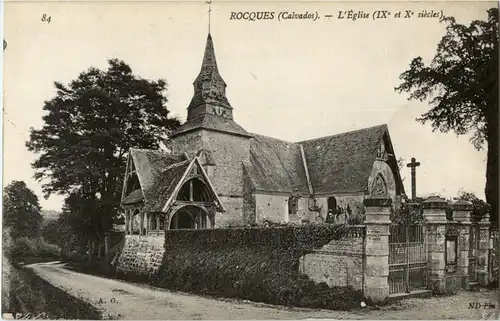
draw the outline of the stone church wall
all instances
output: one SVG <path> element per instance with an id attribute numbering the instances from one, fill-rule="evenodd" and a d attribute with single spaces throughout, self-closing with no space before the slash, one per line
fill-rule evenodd
<path id="1" fill-rule="evenodd" d="M 318 283 L 324 282 L 330 286 L 349 287 L 358 290 L 363 290 L 364 258 L 364 233 L 360 232 L 359 234 L 354 235 L 337 240 L 333 240 L 319 249 L 316 249 L 301 257 L 300 272 L 306 275 L 313 280 Z M 360 231 L 365 227 L 359 227 Z"/>
<path id="2" fill-rule="evenodd" d="M 363 201 L 365 197 L 364 192 L 358 193 L 347 193 L 328 195 L 321 196 L 317 198 L 317 202 L 318 206 L 322 207 L 321 215 L 325 220 L 328 210 L 328 197 L 335 197 L 338 206 L 345 208 L 349 205 L 353 215 L 361 215 L 363 210 Z"/>
<path id="3" fill-rule="evenodd" d="M 196 131 L 194 132 L 185 133 L 177 137 L 173 138 L 172 149 L 172 153 L 181 154 L 185 152 L 190 157 L 194 157 L 199 150 L 203 148 L 202 131 Z"/>
<path id="4" fill-rule="evenodd" d="M 118 260 L 117 271 L 118 273 L 122 272 L 132 272 L 139 275 L 152 275 L 156 274 L 161 264 L 165 250 L 164 249 L 164 236 L 151 236 L 125 235 L 125 243 L 121 254 Z"/>
<path id="5" fill-rule="evenodd" d="M 242 197 L 233 197 L 219 196 L 220 199 L 225 208 L 226 212 L 222 213 L 217 212 L 215 218 L 215 228 L 237 227 L 245 225 L 243 214 L 244 201 Z"/>
<path id="6" fill-rule="evenodd" d="M 284 195 L 277 195 L 255 194 L 256 218 L 256 223 L 261 224 L 267 221 L 278 223 L 284 223 L 289 221 L 288 214 L 288 196 Z"/>
<path id="7" fill-rule="evenodd" d="M 219 133 L 218 132 L 204 131 L 203 136 L 203 148 L 210 149 L 216 165 L 214 169 L 213 177 L 211 181 L 219 195 L 225 197 L 243 196 L 243 167 L 241 162 L 245 161 L 249 161 L 250 142 L 249 138 L 238 136 Z"/>
<path id="8" fill-rule="evenodd" d="M 205 149 L 210 150 L 215 164 L 210 179 L 216 191 L 225 207 L 226 213 L 216 213 L 216 227 L 222 227 L 243 225 L 245 222 L 243 212 L 243 169 L 242 162 L 249 161 L 249 156 L 250 142 L 249 138 L 239 136 L 204 130 L 199 130 L 194 132 L 181 135 L 174 138 L 173 149 L 173 153 L 179 153 L 186 152 L 191 158 L 201 149 Z"/>

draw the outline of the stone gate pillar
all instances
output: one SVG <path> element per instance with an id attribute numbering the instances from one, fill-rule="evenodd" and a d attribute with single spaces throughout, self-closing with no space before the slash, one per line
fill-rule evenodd
<path id="1" fill-rule="evenodd" d="M 427 226 L 428 265 L 428 288 L 437 293 L 444 293 L 446 290 L 445 269 L 446 265 L 445 256 L 446 246 L 445 242 L 446 232 L 446 226 L 447 222 L 446 217 L 446 209 L 448 205 L 447 201 L 438 197 L 431 197 L 422 202 L 423 216 Z"/>
<path id="2" fill-rule="evenodd" d="M 458 254 L 459 259 L 458 263 L 461 276 L 461 285 L 462 289 L 468 290 L 470 288 L 469 283 L 469 259 L 470 237 L 471 219 L 472 203 L 464 200 L 458 200 L 452 204 L 453 216 L 454 220 L 461 223 L 458 244 Z"/>
<path id="3" fill-rule="evenodd" d="M 489 281 L 489 274 L 488 270 L 489 262 L 489 248 L 490 230 L 490 226 L 489 215 L 487 212 L 482 218 L 479 223 L 480 227 L 479 240 L 479 246 L 477 260 L 478 260 L 477 267 L 477 272 L 479 284 L 482 286 L 488 285 Z"/>
<path id="4" fill-rule="evenodd" d="M 389 273 L 389 253 L 390 215 L 390 211 L 392 203 L 392 199 L 380 199 L 373 198 L 363 200 L 366 211 L 365 219 L 364 223 L 366 227 L 366 234 L 365 253 L 366 261 L 364 275 L 364 296 L 374 301 L 381 301 L 389 297 L 389 285 L 388 281 Z"/>

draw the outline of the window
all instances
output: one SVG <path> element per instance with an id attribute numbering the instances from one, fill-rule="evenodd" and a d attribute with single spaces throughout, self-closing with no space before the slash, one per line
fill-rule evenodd
<path id="1" fill-rule="evenodd" d="M 203 81 L 202 86 L 202 88 L 205 92 L 205 90 L 209 90 L 210 88 L 210 82 L 208 81 Z"/>
<path id="2" fill-rule="evenodd" d="M 446 264 L 449 265 L 456 265 L 457 263 L 457 238 L 448 236 L 446 239 Z"/>

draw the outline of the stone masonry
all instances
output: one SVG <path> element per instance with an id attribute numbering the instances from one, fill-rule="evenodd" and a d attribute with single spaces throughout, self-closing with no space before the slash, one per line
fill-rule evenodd
<path id="1" fill-rule="evenodd" d="M 471 217 L 472 203 L 463 200 L 459 200 L 452 204 L 453 216 L 454 220 L 455 220 L 461 224 L 460 230 L 459 247 L 458 251 L 459 259 L 459 272 L 461 276 L 461 287 L 464 289 L 469 290 L 469 245 L 470 235 Z"/>
<path id="2" fill-rule="evenodd" d="M 489 273 L 488 269 L 489 265 L 489 251 L 490 231 L 490 227 L 489 214 L 485 214 L 479 223 L 480 227 L 480 235 L 478 254 L 478 263 L 477 267 L 478 279 L 480 285 L 484 286 L 488 285 L 489 281 Z"/>
<path id="3" fill-rule="evenodd" d="M 390 211 L 392 203 L 392 199 L 376 198 L 363 200 L 366 208 L 365 224 L 366 228 L 366 241 L 365 250 L 366 260 L 364 273 L 365 279 L 364 293 L 366 297 L 374 301 L 383 301 L 389 297 L 389 285 L 388 281 L 389 273 L 389 253 L 390 217 Z"/>
<path id="4" fill-rule="evenodd" d="M 153 275 L 157 273 L 162 262 L 164 251 L 164 236 L 150 236 L 126 235 L 124 247 L 118 260 L 117 271 L 122 272 L 132 272 L 143 275 Z"/>
<path id="5" fill-rule="evenodd" d="M 445 270 L 446 266 L 445 255 L 445 251 L 446 223 L 446 209 L 448 205 L 446 200 L 436 197 L 430 197 L 422 203 L 423 213 L 424 218 L 427 222 L 428 248 L 428 287 L 435 293 L 446 293 L 446 285 Z"/>
<path id="6" fill-rule="evenodd" d="M 321 248 L 304 255 L 301 259 L 300 266 L 300 272 L 306 275 L 314 281 L 318 283 L 325 282 L 328 286 L 351 287 L 358 290 L 362 290 L 363 286 L 363 265 L 364 243 L 364 233 L 360 232 L 358 234 L 345 237 L 339 240 L 334 240 L 325 245 Z M 357 227 L 360 231 L 364 230 L 364 227 Z"/>

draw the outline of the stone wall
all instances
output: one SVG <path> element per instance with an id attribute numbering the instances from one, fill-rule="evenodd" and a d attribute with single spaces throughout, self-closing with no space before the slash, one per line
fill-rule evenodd
<path id="1" fill-rule="evenodd" d="M 205 130 L 200 130 L 178 136 L 173 139 L 173 153 L 179 153 L 186 152 L 191 158 L 201 149 L 206 149 L 210 151 L 215 164 L 211 170 L 210 180 L 226 209 L 226 213 L 217 213 L 216 218 L 216 227 L 224 227 L 244 224 L 243 207 L 243 167 L 242 162 L 249 161 L 250 139 L 246 137 Z"/>
<path id="2" fill-rule="evenodd" d="M 185 133 L 179 136 L 174 137 L 172 143 L 172 153 L 178 154 L 187 153 L 189 157 L 194 157 L 199 150 L 203 148 L 202 131 L 194 131 L 192 132 Z"/>
<path id="3" fill-rule="evenodd" d="M 125 235 L 125 243 L 121 254 L 118 260 L 117 271 L 120 272 L 133 272 L 141 275 L 152 275 L 156 274 L 161 264 L 165 250 L 164 249 L 164 236 L 151 236 Z"/>
<path id="4" fill-rule="evenodd" d="M 226 211 L 222 213 L 217 212 L 215 218 L 215 228 L 220 228 L 244 226 L 243 209 L 244 204 L 243 197 L 239 197 L 231 196 L 233 197 L 223 196 L 219 196 L 220 199 Z"/>
<path id="5" fill-rule="evenodd" d="M 220 133 L 218 132 L 204 131 L 203 136 L 203 148 L 210 150 L 216 165 L 214 170 L 212 182 L 218 194 L 225 197 L 236 196 L 242 197 L 243 191 L 243 167 L 242 162 L 249 162 L 250 138 Z"/>
<path id="6" fill-rule="evenodd" d="M 388 195 L 392 200 L 393 204 L 396 204 L 396 182 L 393 171 L 388 164 L 384 161 L 376 160 L 373 165 L 371 173 L 368 179 L 368 187 L 370 191 L 371 191 L 374 180 L 376 176 L 380 174 L 383 178 L 386 185 Z"/>
<path id="7" fill-rule="evenodd" d="M 279 195 L 254 194 L 255 199 L 256 213 L 256 223 L 261 224 L 267 221 L 278 223 L 283 223 L 288 222 L 288 196 Z"/>
<path id="8" fill-rule="evenodd" d="M 325 282 L 330 286 L 346 286 L 361 290 L 363 289 L 364 259 L 364 232 L 358 234 L 349 236 L 338 240 L 334 240 L 325 245 L 321 249 L 316 249 L 302 256 L 300 264 L 300 272 L 306 275 L 317 283 Z M 364 227 L 359 227 L 360 231 L 364 230 Z"/>
<path id="9" fill-rule="evenodd" d="M 340 193 L 336 194 L 322 195 L 317 197 L 317 202 L 318 206 L 322 207 L 321 215 L 325 220 L 327 215 L 328 207 L 328 197 L 335 197 L 338 206 L 345 208 L 349 205 L 353 215 L 361 215 L 363 208 L 363 201 L 365 197 L 364 191 L 357 193 Z"/>

